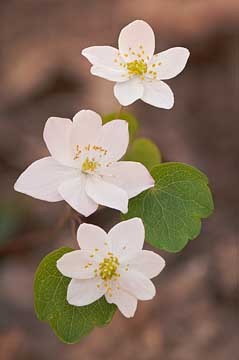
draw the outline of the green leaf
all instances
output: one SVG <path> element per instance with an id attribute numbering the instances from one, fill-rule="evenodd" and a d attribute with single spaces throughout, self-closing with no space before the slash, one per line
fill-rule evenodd
<path id="1" fill-rule="evenodd" d="M 48 321 L 56 335 L 65 343 L 76 343 L 84 336 L 88 334 L 96 326 L 102 326 L 107 324 L 111 321 L 116 309 L 115 305 L 107 303 L 104 297 L 93 303 L 87 306 L 79 307 L 69 305 L 66 299 L 67 289 L 70 279 L 62 275 L 58 270 L 56 266 L 56 261 L 66 253 L 74 250 L 72 249 L 63 247 L 47 255 L 41 262 L 36 272 L 34 286 L 35 304 L 35 308 L 38 319 L 44 321 Z"/>
<path id="2" fill-rule="evenodd" d="M 150 170 L 156 165 L 158 165 L 161 161 L 161 154 L 157 146 L 153 142 L 148 139 L 144 138 L 138 138 L 133 142 L 124 159 L 124 160 L 131 161 L 141 162 L 144 165 Z"/>
<path id="3" fill-rule="evenodd" d="M 135 217 L 139 217 L 143 220 L 146 231 L 146 241 L 156 247 L 172 252 L 180 251 L 186 245 L 188 241 L 194 239 L 199 235 L 201 228 L 201 218 L 207 218 L 213 211 L 213 201 L 211 193 L 207 185 L 208 181 L 207 177 L 197 169 L 182 163 L 165 163 L 157 166 L 152 169 L 151 173 L 155 180 L 155 186 L 129 201 L 129 212 L 122 217 L 126 219 Z"/>
<path id="4" fill-rule="evenodd" d="M 129 129 L 130 141 L 132 141 L 136 134 L 139 127 L 139 125 L 137 119 L 131 114 L 127 112 L 115 112 L 105 115 L 102 116 L 103 124 L 104 124 L 113 120 L 118 119 L 122 119 L 127 121 L 128 123 Z"/>

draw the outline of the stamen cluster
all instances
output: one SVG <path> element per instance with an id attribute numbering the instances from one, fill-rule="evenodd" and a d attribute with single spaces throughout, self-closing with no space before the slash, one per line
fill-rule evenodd
<path id="1" fill-rule="evenodd" d="M 135 60 L 131 62 L 127 63 L 128 74 L 131 75 L 145 75 L 143 74 L 147 73 L 147 65 L 143 59 L 139 59 L 141 60 Z"/>
<path id="2" fill-rule="evenodd" d="M 109 254 L 109 257 L 104 259 L 99 265 L 99 274 L 102 279 L 106 281 L 106 280 L 110 280 L 115 276 L 120 276 L 117 273 L 118 266 L 120 265 L 118 258 L 111 253 L 107 253 Z"/>

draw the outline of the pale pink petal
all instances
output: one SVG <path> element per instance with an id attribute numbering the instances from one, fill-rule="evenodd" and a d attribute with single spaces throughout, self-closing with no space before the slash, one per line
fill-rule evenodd
<path id="1" fill-rule="evenodd" d="M 90 135 L 95 134 L 101 129 L 102 124 L 102 120 L 101 116 L 97 113 L 91 110 L 80 110 L 73 118 L 73 132 L 77 131 L 78 132 L 78 136 L 84 139 L 84 137 L 90 137 Z"/>
<path id="2" fill-rule="evenodd" d="M 90 198 L 98 204 L 119 210 L 124 213 L 127 213 L 128 209 L 128 197 L 126 192 L 120 188 L 113 184 L 105 182 L 100 177 L 92 176 L 88 178 L 86 185 L 86 192 Z"/>
<path id="3" fill-rule="evenodd" d="M 143 96 L 144 88 L 141 79 L 137 77 L 135 77 L 131 79 L 124 82 L 117 82 L 114 86 L 114 94 L 117 99 L 121 105 L 126 106 L 130 105 L 131 104 L 142 97 Z"/>
<path id="4" fill-rule="evenodd" d="M 107 80 L 119 82 L 124 82 L 127 78 L 128 77 L 126 69 L 124 68 L 117 70 L 106 67 L 101 66 L 93 65 L 90 70 L 91 74 L 105 79 Z"/>
<path id="5" fill-rule="evenodd" d="M 65 165 L 72 166 L 72 155 L 71 148 L 70 139 L 72 128 L 72 122 L 70 119 L 55 117 L 50 117 L 47 121 L 44 128 L 43 137 L 49 151 L 53 158 Z"/>
<path id="6" fill-rule="evenodd" d="M 82 51 L 82 55 L 86 57 L 92 65 L 95 65 L 109 68 L 110 69 L 117 70 L 121 70 L 120 63 L 123 60 L 119 58 L 119 50 L 113 47 L 109 46 L 93 46 L 91 47 L 86 48 Z"/>
<path id="7" fill-rule="evenodd" d="M 92 254 L 88 251 L 78 250 L 64 254 L 57 262 L 57 267 L 58 269 L 64 276 L 77 279 L 89 279 L 94 277 L 95 276 L 94 271 L 98 267 L 98 263 L 94 261 L 90 255 Z"/>
<path id="8" fill-rule="evenodd" d="M 112 291 L 110 294 L 108 293 L 105 294 L 105 297 L 108 303 L 113 303 L 117 306 L 119 310 L 125 317 L 130 318 L 134 316 L 137 306 L 137 300 L 135 296 L 133 296 L 127 292 L 120 288 L 119 288 L 114 284 L 112 284 Z"/>
<path id="9" fill-rule="evenodd" d="M 112 81 L 125 81 L 127 77 L 127 70 L 123 60 L 120 56 L 118 50 L 110 46 L 93 46 L 83 50 L 82 53 L 93 65 L 90 70 L 92 74 L 103 78 Z"/>
<path id="10" fill-rule="evenodd" d="M 146 250 L 142 250 L 124 260 L 124 264 L 128 263 L 128 268 L 140 272 L 150 279 L 156 276 L 162 271 L 165 266 L 165 260 L 159 255 L 151 251 Z"/>
<path id="11" fill-rule="evenodd" d="M 102 155 L 102 162 L 108 163 L 112 161 L 116 161 L 123 157 L 126 153 L 129 141 L 129 137 L 128 124 L 125 120 L 117 120 L 119 119 L 108 122 L 102 128 L 98 138 L 97 145 L 101 146 L 102 148 L 106 150 L 106 155 Z"/>
<path id="12" fill-rule="evenodd" d="M 121 269 L 120 274 L 119 281 L 118 279 L 119 284 L 122 288 L 123 289 L 128 292 L 139 300 L 148 300 L 152 299 L 155 295 L 156 291 L 155 287 L 151 280 L 140 272 L 132 270 L 130 270 L 126 271 L 125 269 Z"/>
<path id="13" fill-rule="evenodd" d="M 65 181 L 75 177 L 76 173 L 75 169 L 59 164 L 56 160 L 51 157 L 47 157 L 36 161 L 29 166 L 19 177 L 14 186 L 14 189 L 19 192 L 26 194 L 38 199 L 53 202 L 64 200 L 58 190 L 59 185 Z"/>
<path id="14" fill-rule="evenodd" d="M 93 279 L 80 280 L 76 279 L 72 279 L 69 284 L 68 286 L 67 293 L 67 300 L 69 304 L 77 306 L 83 306 L 88 305 L 94 302 L 103 296 L 105 292 L 105 288 L 102 283 L 102 281 L 98 278 L 91 278 Z"/>
<path id="15" fill-rule="evenodd" d="M 154 186 L 154 180 L 145 166 L 140 163 L 136 162 L 128 161 L 120 161 L 115 163 L 108 167 L 106 167 L 102 173 L 104 177 L 104 180 L 112 183 L 118 186 L 123 189 L 127 192 L 129 199 L 148 189 Z"/>
<path id="16" fill-rule="evenodd" d="M 141 20 L 137 20 L 132 22 L 122 29 L 119 36 L 119 50 L 121 55 L 127 62 L 132 61 L 136 59 L 143 59 L 147 62 L 151 59 L 154 53 L 155 47 L 155 38 L 154 33 L 152 29 L 149 24 Z"/>
<path id="17" fill-rule="evenodd" d="M 173 107 L 174 103 L 174 96 L 172 91 L 168 85 L 162 81 L 158 80 L 145 80 L 144 83 L 144 91 L 143 95 L 141 99 L 145 102 L 151 105 L 155 106 L 159 108 L 170 109 Z"/>
<path id="18" fill-rule="evenodd" d="M 105 231 L 101 228 L 95 225 L 83 223 L 79 227 L 77 233 L 77 240 L 81 249 L 90 251 L 91 253 L 97 255 L 98 257 L 98 253 L 105 255 L 107 252 L 111 250 L 111 247 L 108 241 L 107 235 Z M 94 255 L 93 260 L 95 257 Z"/>
<path id="19" fill-rule="evenodd" d="M 123 65 L 123 60 L 120 58 L 118 50 L 110 46 L 93 46 L 83 50 L 82 53 L 93 65 L 91 69 L 92 74 L 106 79 L 112 81 L 125 81 L 127 73 L 126 69 Z"/>
<path id="20" fill-rule="evenodd" d="M 71 179 L 61 184 L 58 188 L 59 193 L 62 197 L 70 206 L 81 214 L 87 217 L 96 211 L 98 207 L 97 203 L 90 198 L 87 194 L 85 190 L 86 179 L 86 175 L 78 173 L 77 178 Z"/>
<path id="21" fill-rule="evenodd" d="M 144 236 L 145 234 L 143 222 L 140 218 L 132 218 L 132 219 L 121 222 L 116 225 L 109 231 L 108 236 L 111 242 L 112 246 L 112 252 L 116 255 L 122 258 L 129 255 L 134 253 L 142 249 L 144 241 Z"/>
<path id="22" fill-rule="evenodd" d="M 102 127 L 102 120 L 100 115 L 93 111 L 89 110 L 81 110 L 74 116 L 73 121 L 73 127 L 71 135 L 71 142 L 72 152 L 73 156 L 72 157 L 75 167 L 81 168 L 82 164 L 85 159 L 86 153 L 86 147 L 89 145 L 94 145 Z"/>
<path id="23" fill-rule="evenodd" d="M 190 54 L 188 49 L 181 47 L 174 47 L 153 56 L 152 60 L 148 65 L 148 72 L 152 71 L 157 73 L 157 79 L 164 80 L 170 79 L 176 76 L 183 71 L 185 67 Z"/>

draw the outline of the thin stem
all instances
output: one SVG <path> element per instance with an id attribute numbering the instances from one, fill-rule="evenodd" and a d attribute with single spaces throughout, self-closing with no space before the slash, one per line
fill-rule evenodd
<path id="1" fill-rule="evenodd" d="M 119 110 L 116 114 L 116 119 L 120 118 L 120 116 L 124 108 L 125 107 L 121 105 Z"/>
<path id="2" fill-rule="evenodd" d="M 56 225 L 52 230 L 52 232 L 53 234 L 62 228 L 70 217 L 71 215 L 71 208 L 67 203 L 66 208 L 66 210 L 64 214 L 63 212 L 63 216 L 59 218 L 58 223 L 57 221 Z"/>
<path id="3" fill-rule="evenodd" d="M 76 236 L 76 231 L 77 229 L 76 222 L 75 218 L 72 218 L 71 221 L 71 229 L 72 239 L 75 240 Z"/>

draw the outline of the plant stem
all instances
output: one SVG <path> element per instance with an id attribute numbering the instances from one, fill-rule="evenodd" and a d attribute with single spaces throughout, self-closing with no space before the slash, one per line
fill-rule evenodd
<path id="1" fill-rule="evenodd" d="M 116 119 L 120 118 L 120 116 L 124 108 L 125 107 L 121 105 L 119 110 L 117 114 L 116 112 Z"/>

